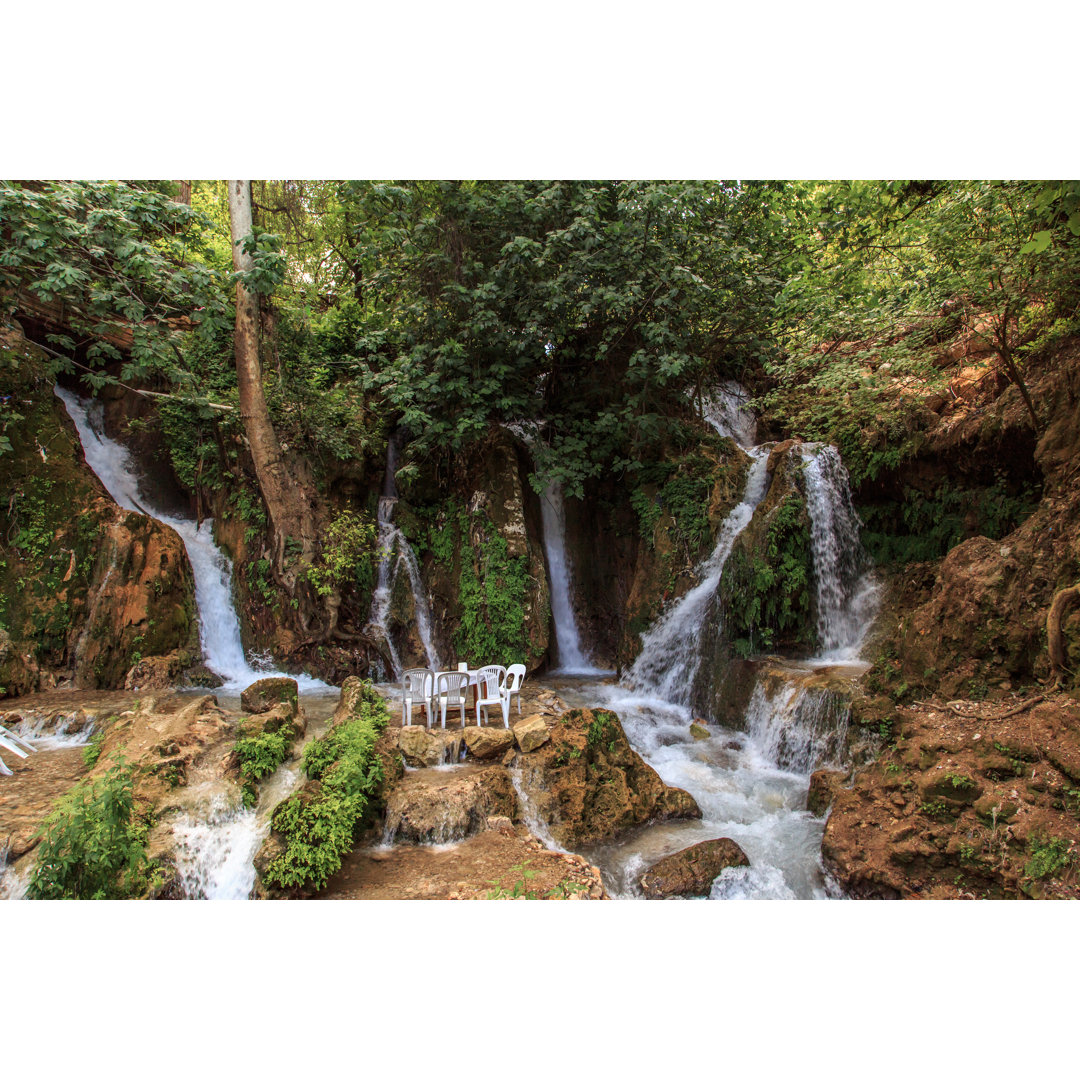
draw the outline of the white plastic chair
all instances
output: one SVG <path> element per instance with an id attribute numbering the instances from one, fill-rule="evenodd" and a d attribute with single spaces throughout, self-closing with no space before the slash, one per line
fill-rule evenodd
<path id="1" fill-rule="evenodd" d="M 440 710 L 442 728 L 446 728 L 446 716 L 448 708 L 460 708 L 462 727 L 466 725 L 466 699 L 470 678 L 467 672 L 455 672 L 440 672 L 436 677 L 436 692 L 432 699 L 432 707 L 438 706 Z"/>
<path id="2" fill-rule="evenodd" d="M 402 715 L 403 725 L 412 725 L 412 706 L 421 704 L 425 710 L 425 725 L 430 726 L 432 719 L 432 699 L 434 684 L 434 671 L 426 668 L 412 668 L 402 672 L 402 701 L 403 711 Z"/>
<path id="3" fill-rule="evenodd" d="M 524 664 L 512 664 L 506 670 L 506 678 L 504 686 L 508 699 L 517 697 L 517 711 L 521 716 L 520 688 L 524 680 L 527 670 Z"/>
<path id="4" fill-rule="evenodd" d="M 478 670 L 475 708 L 477 725 L 480 726 L 480 714 L 483 709 L 484 721 L 488 720 L 487 705 L 500 705 L 505 727 L 509 728 L 509 697 L 505 689 L 506 669 L 499 665 L 489 665 Z"/>
<path id="5" fill-rule="evenodd" d="M 35 748 L 5 727 L 0 726 L 0 746 L 21 758 L 26 758 L 29 752 L 34 752 Z M 12 770 L 0 758 L 0 775 L 13 776 Z"/>

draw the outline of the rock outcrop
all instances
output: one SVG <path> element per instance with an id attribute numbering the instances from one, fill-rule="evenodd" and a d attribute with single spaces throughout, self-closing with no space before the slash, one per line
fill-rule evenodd
<path id="1" fill-rule="evenodd" d="M 0 503 L 7 508 L 7 525 L 0 532 L 0 620 L 9 634 L 8 648 L 0 641 L 0 694 L 22 694 L 48 689 L 66 681 L 85 689 L 123 687 L 128 670 L 148 657 L 186 650 L 197 659 L 198 645 L 193 580 L 182 541 L 171 529 L 149 518 L 119 508 L 84 462 L 78 435 L 46 376 L 46 359 L 12 327 L 0 332 L 0 394 L 17 402 L 19 419 L 8 420 L 5 431 L 12 445 L 0 474 Z"/>
<path id="2" fill-rule="evenodd" d="M 625 828 L 652 820 L 701 817 L 701 812 L 691 795 L 681 789 L 668 786 L 629 744 L 618 717 L 608 710 L 572 710 L 564 713 L 549 725 L 549 740 L 531 752 L 518 755 L 516 780 L 533 813 L 542 821 L 556 841 L 563 846 L 580 846 L 612 837 Z"/>
<path id="3" fill-rule="evenodd" d="M 514 818 L 516 811 L 514 791 L 507 771 L 499 766 L 467 766 L 449 771 L 423 770 L 407 774 L 390 792 L 386 808 L 384 838 L 386 842 L 438 844 L 461 840 L 476 832 L 485 830 L 491 817 Z"/>

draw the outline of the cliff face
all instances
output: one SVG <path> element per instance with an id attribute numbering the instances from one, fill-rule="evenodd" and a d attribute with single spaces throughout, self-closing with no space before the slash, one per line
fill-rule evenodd
<path id="1" fill-rule="evenodd" d="M 191 572 L 181 540 L 172 530 L 148 518 L 121 509 L 109 498 L 83 459 L 77 433 L 45 374 L 44 356 L 14 328 L 5 328 L 0 339 L 0 395 L 7 399 L 6 435 L 12 448 L 0 458 L 0 631 L 0 693 L 11 695 L 46 689 L 68 681 L 85 688 L 121 688 L 128 669 L 145 657 L 186 649 L 198 661 L 198 640 Z"/>
<path id="2" fill-rule="evenodd" d="M 843 886 L 854 895 L 894 897 L 1077 896 L 1077 781 L 1080 738 L 1075 697 L 1080 660 L 1080 612 L 1067 610 L 1061 629 L 1067 669 L 1058 688 L 1047 657 L 1047 617 L 1055 593 L 1080 581 L 1080 343 L 1074 339 L 1032 362 L 1025 375 L 1042 423 L 1036 432 L 1016 388 L 977 370 L 948 405 L 939 401 L 918 454 L 860 493 L 864 511 L 892 502 L 915 526 L 894 540 L 893 552 L 942 543 L 935 524 L 946 523 L 958 541 L 943 557 L 894 563 L 881 569 L 888 586 L 864 698 L 853 706 L 853 731 L 876 733 L 879 759 L 855 774 L 850 787 L 838 787 L 822 845 L 826 863 Z"/>

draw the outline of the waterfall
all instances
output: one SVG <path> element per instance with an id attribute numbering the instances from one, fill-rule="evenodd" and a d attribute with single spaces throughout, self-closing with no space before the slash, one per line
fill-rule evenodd
<path id="1" fill-rule="evenodd" d="M 683 705 L 689 704 L 694 680 L 701 662 L 699 644 L 712 598 L 719 584 L 725 564 L 738 537 L 751 521 L 754 511 L 765 495 L 767 482 L 768 445 L 750 450 L 751 460 L 742 501 L 731 511 L 721 527 L 716 545 L 711 554 L 697 569 L 699 583 L 685 595 L 649 629 L 642 639 L 642 650 L 624 681 L 632 688 L 649 691 L 666 700 Z"/>
<path id="2" fill-rule="evenodd" d="M 260 827 L 254 808 L 228 808 L 223 797 L 219 796 L 212 803 L 205 817 L 184 816 L 173 823 L 172 830 L 177 843 L 174 857 L 184 896 L 190 899 L 249 899 L 255 884 L 255 869 L 253 861 L 265 837 L 266 829 Z"/>
<path id="3" fill-rule="evenodd" d="M 597 674 L 601 670 L 593 666 L 583 650 L 571 599 L 571 569 L 565 542 L 565 515 L 561 486 L 553 482 L 545 492 L 541 500 L 543 539 L 549 574 L 551 608 L 555 640 L 555 654 L 560 674 Z"/>
<path id="4" fill-rule="evenodd" d="M 807 504 L 811 525 L 811 544 L 817 589 L 817 630 L 823 653 L 818 659 L 837 661 L 855 659 L 876 613 L 879 592 L 869 571 L 868 559 L 859 539 L 860 522 L 852 504 L 847 472 L 835 447 L 809 443 L 802 447 Z"/>
<path id="5" fill-rule="evenodd" d="M 77 428 L 87 462 L 115 501 L 123 508 L 153 518 L 177 532 L 184 543 L 194 576 L 201 648 L 206 666 L 225 681 L 224 690 L 239 690 L 260 678 L 284 673 L 253 669 L 245 657 L 232 591 L 232 563 L 213 541 L 211 519 L 205 519 L 200 526 L 193 520 L 155 510 L 141 494 L 138 471 L 129 450 L 104 435 L 99 407 L 58 386 L 55 390 Z M 325 683 L 305 675 L 293 675 L 302 691 L 328 689 Z"/>
<path id="6" fill-rule="evenodd" d="M 849 719 L 850 707 L 839 695 L 823 689 L 806 687 L 793 678 L 769 693 L 760 680 L 756 685 L 746 711 L 747 732 L 754 747 L 767 763 L 788 771 L 807 774 L 826 765 L 841 766 Z"/>
<path id="7" fill-rule="evenodd" d="M 393 522 L 393 515 L 398 499 L 396 480 L 397 461 L 402 435 L 400 428 L 389 440 L 383 494 L 380 498 L 377 513 L 378 536 L 377 577 L 368 623 L 385 642 L 391 657 L 394 678 L 399 678 L 404 667 L 389 631 L 389 610 L 394 587 L 403 566 L 408 577 L 414 602 L 415 619 L 428 667 L 437 670 L 441 662 L 433 640 L 430 610 L 415 554 L 405 535 Z"/>

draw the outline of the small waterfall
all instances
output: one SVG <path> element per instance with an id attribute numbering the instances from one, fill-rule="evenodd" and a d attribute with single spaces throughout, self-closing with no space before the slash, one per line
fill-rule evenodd
<path id="1" fill-rule="evenodd" d="M 565 514 L 561 487 L 554 482 L 546 490 L 541 500 L 543 539 L 549 574 L 550 598 L 555 640 L 555 654 L 559 672 L 566 674 L 595 674 L 599 672 L 584 653 L 571 601 L 571 569 L 565 543 Z"/>
<path id="2" fill-rule="evenodd" d="M 811 543 L 817 587 L 817 628 L 824 659 L 839 660 L 855 658 L 877 612 L 878 590 L 869 571 L 868 559 L 859 539 L 860 522 L 852 504 L 847 472 L 835 447 L 806 443 L 802 448 L 807 505 L 811 523 Z"/>
<path id="3" fill-rule="evenodd" d="M 702 394 L 702 408 L 704 419 L 722 435 L 730 437 L 741 447 L 748 450 L 756 444 L 757 419 L 749 405 L 750 393 L 739 383 L 730 379 L 711 391 Z"/>
<path id="4" fill-rule="evenodd" d="M 141 494 L 137 468 L 128 450 L 105 435 L 101 428 L 99 408 L 57 385 L 55 392 L 65 406 L 78 431 L 87 463 L 116 502 L 125 509 L 151 517 L 178 532 L 184 544 L 193 570 L 199 619 L 200 644 L 206 666 L 226 681 L 225 689 L 241 689 L 260 678 L 283 673 L 255 670 L 245 658 L 232 592 L 232 563 L 213 541 L 211 519 L 204 520 L 201 526 L 192 520 L 154 510 Z M 294 676 L 301 690 L 328 689 L 325 683 L 304 675 Z"/>
<path id="5" fill-rule="evenodd" d="M 398 499 L 396 483 L 397 460 L 403 435 L 400 429 L 389 439 L 383 494 L 380 498 L 377 513 L 378 536 L 377 577 L 368 623 L 386 643 L 394 669 L 392 677 L 399 678 L 404 667 L 389 631 L 389 610 L 394 587 L 403 566 L 408 577 L 414 602 L 415 619 L 428 667 L 438 670 L 441 662 L 433 640 L 430 610 L 415 554 L 403 532 L 393 524 L 393 515 Z"/>
<path id="6" fill-rule="evenodd" d="M 752 744 L 765 761 L 783 770 L 806 774 L 827 765 L 841 767 L 849 719 L 849 705 L 839 695 L 820 688 L 803 687 L 794 678 L 768 693 L 760 680 L 755 687 L 746 712 L 747 730 Z"/>
<path id="7" fill-rule="evenodd" d="M 216 796 L 205 817 L 184 816 L 173 823 L 172 830 L 177 842 L 174 857 L 184 895 L 190 899 L 211 899 L 242 900 L 250 897 L 255 884 L 254 859 L 268 829 L 258 820 L 254 809 L 227 806 L 223 796 Z"/>
<path id="8" fill-rule="evenodd" d="M 765 495 L 767 482 L 768 445 L 751 449 L 751 462 L 742 501 L 731 511 L 721 528 L 714 551 L 698 568 L 699 584 L 683 596 L 643 637 L 641 652 L 626 677 L 626 684 L 636 690 L 647 690 L 666 700 L 688 706 L 695 676 L 701 663 L 699 643 L 710 602 L 719 584 L 724 566 L 738 537 L 751 521 L 754 511 Z"/>

